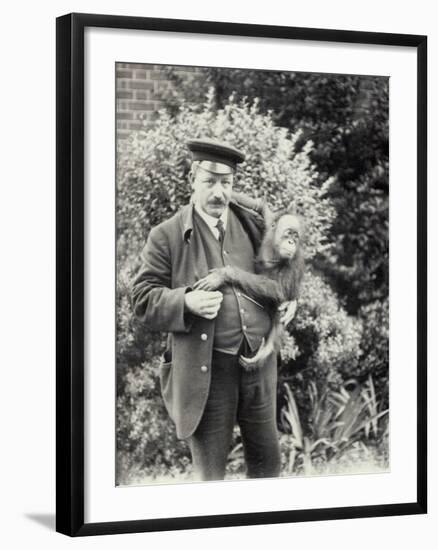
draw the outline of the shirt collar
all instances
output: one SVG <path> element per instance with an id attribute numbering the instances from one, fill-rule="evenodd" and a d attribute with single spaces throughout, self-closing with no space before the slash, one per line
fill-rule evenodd
<path id="1" fill-rule="evenodd" d="M 209 215 L 201 209 L 201 207 L 196 203 L 194 203 L 194 207 L 196 211 L 209 226 L 211 228 L 217 229 L 217 223 L 220 218 L 223 223 L 223 227 L 226 228 L 228 213 L 228 205 L 224 211 L 219 218 L 214 217 Z"/>

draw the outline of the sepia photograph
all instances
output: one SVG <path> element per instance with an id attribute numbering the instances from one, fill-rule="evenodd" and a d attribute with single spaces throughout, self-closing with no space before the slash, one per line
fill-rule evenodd
<path id="1" fill-rule="evenodd" d="M 117 62 L 116 67 L 116 320 L 116 486 L 125 486 L 330 475 L 375 475 L 390 471 L 389 272 L 389 78 L 385 76 L 301 72 Z"/>

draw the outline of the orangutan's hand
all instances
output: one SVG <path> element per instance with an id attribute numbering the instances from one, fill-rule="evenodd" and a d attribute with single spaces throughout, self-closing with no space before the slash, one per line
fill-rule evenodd
<path id="1" fill-rule="evenodd" d="M 225 272 L 223 268 L 219 268 L 210 270 L 209 274 L 196 282 L 193 288 L 197 290 L 212 291 L 216 290 L 223 286 L 225 282 Z"/>
<path id="2" fill-rule="evenodd" d="M 297 307 L 297 300 L 291 300 L 293 301 L 284 302 L 279 306 L 278 311 L 281 313 L 280 318 L 280 322 L 286 327 L 292 320 L 294 318 Z"/>

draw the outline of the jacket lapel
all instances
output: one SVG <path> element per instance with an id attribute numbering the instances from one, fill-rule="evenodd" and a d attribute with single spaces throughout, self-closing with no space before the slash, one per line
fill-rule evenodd
<path id="1" fill-rule="evenodd" d="M 193 230 L 194 226 L 193 213 L 193 204 L 190 203 L 182 208 L 180 217 L 181 245 L 183 248 L 183 254 L 182 256 L 185 260 L 183 268 L 186 274 L 186 284 L 190 286 L 200 279 L 204 277 L 208 274 L 208 267 L 207 260 L 203 244 L 199 234 Z"/>

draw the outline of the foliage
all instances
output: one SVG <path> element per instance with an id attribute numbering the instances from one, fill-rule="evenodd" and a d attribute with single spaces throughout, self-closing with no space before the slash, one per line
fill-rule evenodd
<path id="1" fill-rule="evenodd" d="M 283 361 L 280 374 L 285 380 L 297 375 L 296 398 L 304 412 L 309 405 L 308 382 L 312 378 L 319 387 L 329 384 L 330 388 L 339 389 L 345 377 L 360 369 L 361 347 L 361 319 L 349 316 L 326 278 L 311 266 L 319 254 L 330 254 L 328 236 L 336 215 L 333 201 L 329 196 L 333 183 L 331 179 L 322 179 L 311 161 L 312 143 L 298 145 L 303 133 L 299 131 L 292 134 L 286 129 L 277 126 L 271 113 L 261 113 L 258 101 L 237 100 L 232 96 L 221 109 L 216 109 L 216 97 L 210 90 L 204 101 L 197 105 L 185 104 L 173 114 L 161 110 L 154 126 L 135 133 L 118 154 L 117 211 L 117 434 L 119 482 L 132 479 L 131 473 L 139 469 L 147 476 L 175 475 L 187 471 L 189 454 L 186 444 L 176 440 L 173 424 L 169 421 L 160 396 L 157 372 L 158 358 L 163 349 L 163 335 L 148 333 L 132 314 L 129 298 L 129 284 L 139 265 L 140 254 L 151 227 L 168 218 L 190 199 L 190 189 L 187 182 L 187 161 L 186 138 L 206 136 L 225 140 L 245 151 L 246 159 L 239 168 L 235 187 L 254 196 L 265 196 L 273 208 L 293 206 L 304 218 L 306 226 L 305 254 L 308 265 L 296 317 L 282 351 Z M 236 434 L 229 469 L 230 473 L 240 471 L 242 464 L 240 441 Z M 285 398 L 282 392 L 278 403 L 283 403 Z M 374 368 L 371 361 L 368 370 Z"/>
<path id="2" fill-rule="evenodd" d="M 305 368 L 312 371 L 312 379 L 319 378 L 322 382 L 337 385 L 342 382 L 342 377 L 350 377 L 358 367 L 361 354 L 361 347 L 362 326 L 359 320 L 349 316 L 341 306 L 335 293 L 331 288 L 320 276 L 307 272 L 303 280 L 300 293 L 299 304 L 293 326 L 293 333 L 295 342 L 301 353 L 294 363 L 295 368 Z"/>
<path id="3" fill-rule="evenodd" d="M 388 410 L 377 411 L 379 408 L 371 376 L 362 388 L 355 384 L 353 391 L 347 391 L 345 383 L 338 391 L 331 390 L 328 385 L 319 393 L 315 382 L 311 381 L 308 387 L 310 410 L 308 421 L 309 428 L 306 435 L 305 428 L 301 422 L 298 407 L 290 387 L 285 383 L 287 405 L 282 410 L 282 420 L 286 431 L 290 432 L 288 439 L 289 452 L 287 462 L 287 472 L 292 473 L 296 467 L 302 470 L 304 474 L 312 474 L 314 463 L 327 463 L 343 454 L 359 441 L 361 431 L 368 441 L 372 433 L 376 439 L 380 435 L 379 428 L 379 419 L 387 414 Z"/>
<path id="4" fill-rule="evenodd" d="M 376 382 L 376 389 L 388 407 L 389 353 L 389 301 L 387 296 L 384 300 L 379 300 L 362 307 L 359 311 L 359 317 L 362 321 L 363 329 L 363 336 L 361 342 L 361 354 L 362 358 L 357 368 L 353 369 L 351 374 L 357 378 L 362 380 L 371 374 Z"/>
<path id="5" fill-rule="evenodd" d="M 190 464 L 188 447 L 182 442 L 178 442 L 173 425 L 170 423 L 161 398 L 157 380 L 158 358 L 154 358 L 136 367 L 127 368 L 123 381 L 123 391 L 119 391 L 117 402 L 117 472 L 118 484 L 128 483 L 132 468 L 140 464 L 143 475 L 148 474 L 154 477 L 182 475 Z"/>

